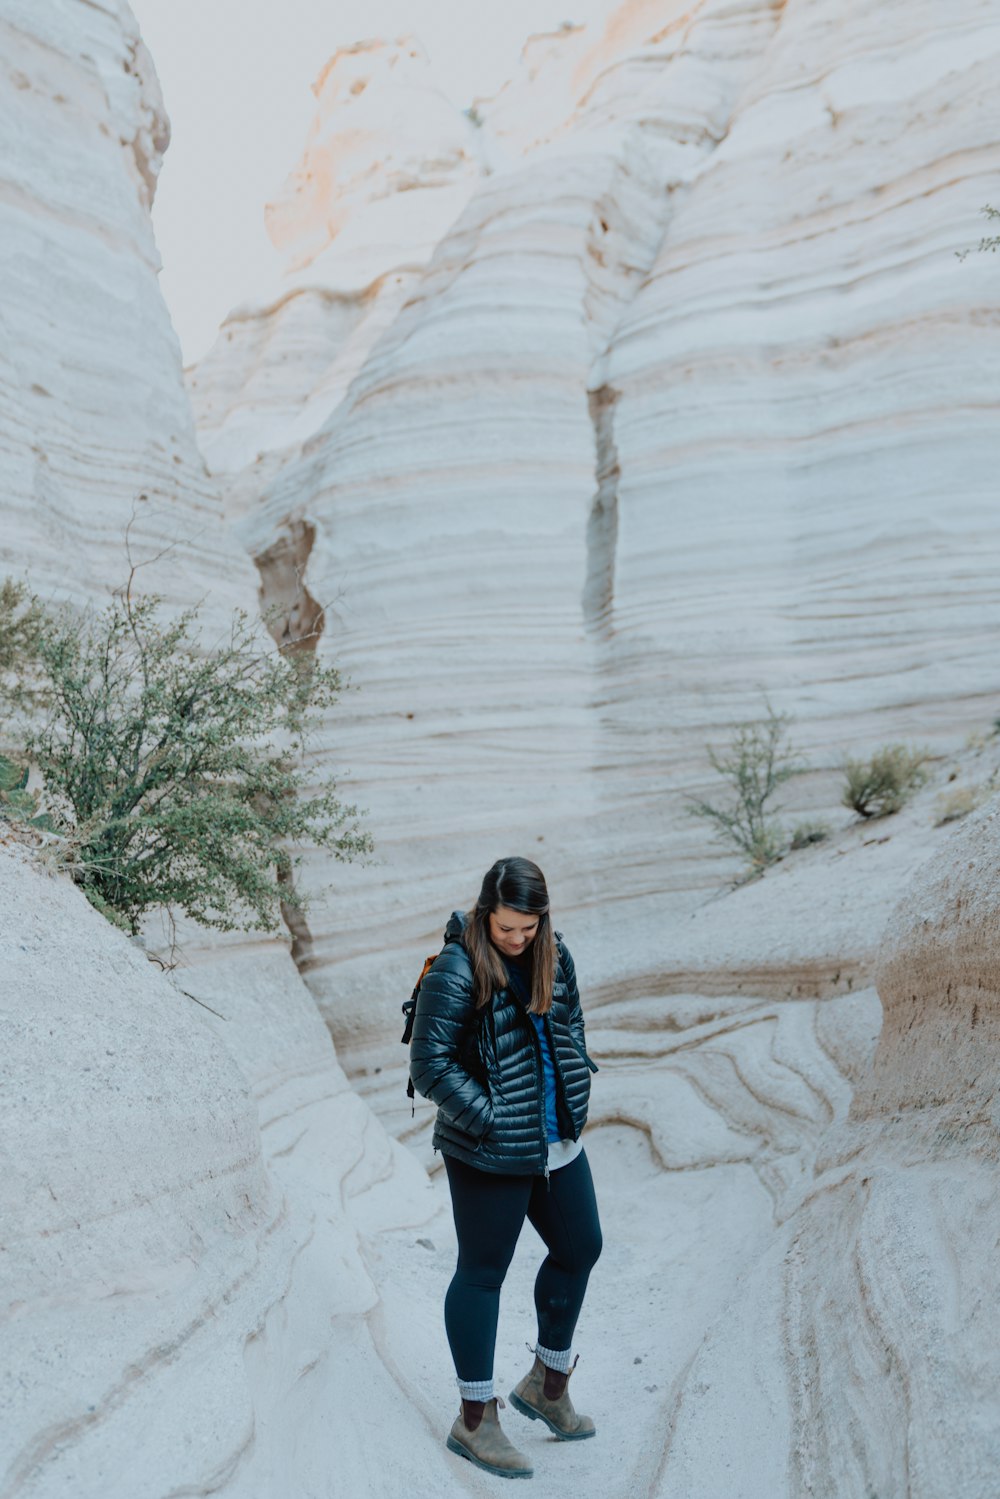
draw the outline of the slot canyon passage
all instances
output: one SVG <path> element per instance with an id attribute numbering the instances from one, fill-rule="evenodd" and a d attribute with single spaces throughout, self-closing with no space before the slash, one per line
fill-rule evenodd
<path id="1" fill-rule="evenodd" d="M 299 877 L 312 902 L 282 940 L 181 927 L 181 968 L 160 969 L 161 921 L 130 943 L 12 825 L 0 823 L 2 910 L 0 1499 L 307 1499 L 494 1494 L 498 1482 L 443 1449 L 457 1401 L 440 1316 L 456 1245 L 427 1102 L 407 1103 L 399 1008 L 453 908 L 467 906 L 494 857 L 521 852 L 542 864 L 579 974 L 595 1077 L 587 1139 L 607 1233 L 577 1337 L 576 1401 L 598 1420 L 595 1442 L 558 1444 L 509 1411 L 504 1419 L 547 1494 L 703 1499 L 994 1499 L 1000 1487 L 1000 1097 L 1000 744 L 999 263 L 976 253 L 983 205 L 1000 202 L 1000 17 L 984 0 L 623 0 L 597 22 L 531 38 L 509 84 L 465 113 L 447 99 L 415 38 L 358 42 L 316 62 L 315 122 L 282 190 L 262 210 L 284 271 L 269 292 L 232 310 L 208 355 L 186 372 L 161 293 L 149 210 L 170 130 L 153 63 L 125 0 L 0 0 L 0 460 L 4 482 L 3 571 L 83 607 L 122 584 L 124 527 L 171 608 L 266 610 L 279 640 L 302 639 L 352 681 L 309 753 L 365 811 L 377 853 L 364 867 L 310 854 Z M 735 888 L 738 861 L 688 809 L 717 790 L 706 750 L 761 713 L 786 712 L 806 771 L 784 787 L 787 822 L 825 819 L 831 834 Z M 898 814 L 866 824 L 840 805 L 843 759 L 900 741 L 928 747 L 931 778 Z M 496 1375 L 504 1395 L 523 1371 L 535 1257 L 527 1228 L 505 1291 Z M 942 822 L 942 799 L 964 788 L 973 812 Z"/>

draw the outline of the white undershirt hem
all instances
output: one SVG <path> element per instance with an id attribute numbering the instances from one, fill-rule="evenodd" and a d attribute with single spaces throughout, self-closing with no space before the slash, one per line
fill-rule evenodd
<path id="1" fill-rule="evenodd" d="M 564 1140 L 552 1141 L 548 1143 L 548 1167 L 550 1172 L 570 1164 L 581 1152 L 583 1147 L 582 1139 L 572 1140 Z"/>

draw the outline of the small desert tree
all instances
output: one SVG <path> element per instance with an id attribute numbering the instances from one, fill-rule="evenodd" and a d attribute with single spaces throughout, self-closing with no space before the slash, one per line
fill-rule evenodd
<path id="1" fill-rule="evenodd" d="M 707 751 L 713 768 L 729 786 L 731 794 L 727 806 L 699 799 L 688 806 L 691 814 L 712 822 L 717 837 L 734 846 L 747 858 L 751 873 L 758 873 L 779 858 L 786 845 L 786 839 L 775 815 L 780 809 L 772 803 L 779 787 L 803 768 L 787 743 L 789 717 L 777 713 L 766 703 L 767 717 L 763 721 L 742 723 L 734 729 L 727 750 L 721 753 L 709 746 Z"/>
<path id="2" fill-rule="evenodd" d="M 19 680 L 7 699 L 21 695 L 22 747 L 44 779 L 43 803 L 54 827 L 65 837 L 65 853 L 74 878 L 95 906 L 135 933 L 144 913 L 156 907 L 176 908 L 209 928 L 277 930 L 282 906 L 302 904 L 288 877 L 304 846 L 322 846 L 340 861 L 363 855 L 371 846 L 354 807 L 341 804 L 332 779 L 313 786 L 303 768 L 304 743 L 316 717 L 336 704 L 342 685 L 338 671 L 300 653 L 276 651 L 242 613 L 235 614 L 223 639 L 205 642 L 197 608 L 170 617 L 157 596 L 134 598 L 129 588 L 101 611 L 81 615 L 27 602 L 15 587 L 0 597 L 0 644 L 12 635 L 11 657 L 20 665 Z M 33 612 L 30 639 L 18 625 L 28 607 Z"/>

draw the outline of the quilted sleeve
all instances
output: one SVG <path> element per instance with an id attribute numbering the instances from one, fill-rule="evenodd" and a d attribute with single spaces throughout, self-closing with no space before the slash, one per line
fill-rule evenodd
<path id="1" fill-rule="evenodd" d="M 485 1135 L 493 1121 L 493 1108 L 487 1090 L 461 1063 L 462 1046 L 475 1019 L 472 994 L 472 978 L 467 956 L 457 943 L 451 943 L 441 953 L 421 983 L 418 995 L 410 1048 L 410 1075 L 416 1090 L 437 1104 L 442 1113 L 454 1126 L 478 1140 Z"/>

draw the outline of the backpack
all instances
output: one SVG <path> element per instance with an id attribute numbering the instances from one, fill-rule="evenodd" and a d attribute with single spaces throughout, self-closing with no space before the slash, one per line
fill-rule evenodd
<path id="1" fill-rule="evenodd" d="M 404 1016 L 404 1030 L 401 1038 L 402 1044 L 409 1046 L 412 1036 L 415 1012 L 419 991 L 424 978 L 436 960 L 438 953 L 426 957 L 423 967 L 412 992 L 410 999 L 403 1003 L 401 1009 Z M 411 1118 L 415 1113 L 415 1092 L 412 1078 L 408 1078 L 407 1087 L 407 1096 L 411 1102 Z"/>

